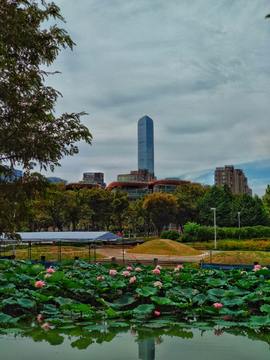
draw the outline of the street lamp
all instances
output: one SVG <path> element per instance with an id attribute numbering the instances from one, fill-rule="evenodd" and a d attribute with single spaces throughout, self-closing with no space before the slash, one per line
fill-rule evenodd
<path id="1" fill-rule="evenodd" d="M 216 245 L 216 208 L 212 208 L 210 209 L 214 211 L 214 234 L 215 246 L 215 250 L 217 246 L 216 247 L 217 243 Z"/>
<path id="2" fill-rule="evenodd" d="M 241 212 L 238 212 L 238 228 L 240 229 L 240 216 Z M 240 231 L 239 232 L 239 240 L 240 238 Z"/>

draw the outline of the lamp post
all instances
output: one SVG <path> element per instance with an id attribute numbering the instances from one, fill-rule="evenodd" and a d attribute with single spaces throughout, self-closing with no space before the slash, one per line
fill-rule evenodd
<path id="1" fill-rule="evenodd" d="M 238 212 L 238 228 L 240 229 L 240 218 L 241 212 Z M 240 231 L 239 232 L 239 240 L 240 238 Z"/>
<path id="2" fill-rule="evenodd" d="M 212 208 L 210 209 L 214 211 L 214 234 L 215 246 L 215 250 L 216 248 L 216 244 L 217 246 L 216 241 L 216 208 Z"/>

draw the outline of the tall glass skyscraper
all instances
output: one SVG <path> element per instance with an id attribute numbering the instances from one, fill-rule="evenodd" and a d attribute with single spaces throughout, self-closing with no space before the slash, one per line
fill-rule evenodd
<path id="1" fill-rule="evenodd" d="M 146 169 L 150 173 L 154 174 L 154 139 L 153 124 L 153 120 L 147 116 L 143 116 L 138 122 L 138 170 Z"/>

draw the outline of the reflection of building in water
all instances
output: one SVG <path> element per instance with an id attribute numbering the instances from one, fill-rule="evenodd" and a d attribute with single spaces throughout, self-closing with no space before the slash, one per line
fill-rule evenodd
<path id="1" fill-rule="evenodd" d="M 155 341 L 152 339 L 148 340 L 140 340 L 138 341 L 139 349 L 139 359 L 144 360 L 154 360 L 155 358 Z"/>

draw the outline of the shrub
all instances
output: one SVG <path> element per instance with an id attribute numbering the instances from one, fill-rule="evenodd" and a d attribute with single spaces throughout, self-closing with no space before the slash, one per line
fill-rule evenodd
<path id="1" fill-rule="evenodd" d="M 183 242 L 192 242 L 197 241 L 199 232 L 200 230 L 200 225 L 196 224 L 198 223 L 193 223 L 189 222 L 188 223 L 184 225 L 183 235 L 182 238 L 181 238 Z"/>
<path id="2" fill-rule="evenodd" d="M 167 231 L 163 231 L 162 235 L 161 233 L 161 238 L 166 239 L 175 240 L 179 239 L 180 235 L 178 231 L 179 230 L 165 230 Z"/>

